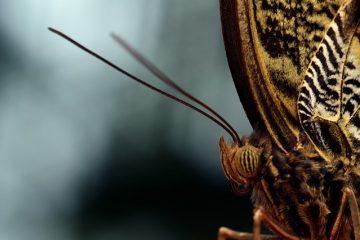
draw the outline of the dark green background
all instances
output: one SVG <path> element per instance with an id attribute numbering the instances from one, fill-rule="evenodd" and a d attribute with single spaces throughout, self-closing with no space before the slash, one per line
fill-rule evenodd
<path id="1" fill-rule="evenodd" d="M 136 84 L 47 31 L 48 26 L 56 27 L 74 37 L 81 42 L 144 79 L 168 90 L 110 39 L 109 32 L 118 33 L 167 73 L 178 83 L 194 95 L 219 111 L 242 134 L 249 134 L 251 129 L 241 106 L 227 66 L 221 34 L 218 1 L 186 0 L 179 1 L 159 0 L 96 0 L 84 1 L 56 0 L 42 1 L 31 0 L 27 1 L 0 1 L 0 8 L 0 189 L 0 239 L 128 239 L 216 239 L 217 229 L 223 225 L 246 231 L 251 230 L 252 208 L 248 197 L 242 198 L 233 195 L 219 163 L 218 140 L 221 135 L 228 137 L 222 129 L 198 114 Z"/>

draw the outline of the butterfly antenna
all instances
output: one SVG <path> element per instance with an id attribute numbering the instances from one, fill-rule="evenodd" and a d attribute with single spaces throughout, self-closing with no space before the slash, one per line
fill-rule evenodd
<path id="1" fill-rule="evenodd" d="M 240 137 L 232 126 L 218 113 L 210 107 L 200 100 L 196 98 L 182 88 L 178 85 L 172 80 L 167 75 L 151 62 L 147 59 L 129 44 L 123 39 L 119 36 L 111 32 L 110 36 L 120 45 L 127 51 L 139 62 L 147 69 L 156 76 L 160 80 L 180 93 L 184 96 L 191 100 L 195 102 L 206 109 L 213 114 L 229 128 L 232 132 L 236 138 L 236 142 L 240 143 Z"/>
<path id="2" fill-rule="evenodd" d="M 218 120 L 212 116 L 202 110 L 187 102 L 179 98 L 160 89 L 142 80 L 121 68 L 103 57 L 79 43 L 65 34 L 53 28 L 49 27 L 48 30 L 63 38 L 81 49 L 99 60 L 130 78 L 131 79 L 156 92 L 167 97 L 196 111 L 214 122 L 225 130 L 232 138 L 234 142 L 240 143 L 238 139 L 228 127 Z"/>

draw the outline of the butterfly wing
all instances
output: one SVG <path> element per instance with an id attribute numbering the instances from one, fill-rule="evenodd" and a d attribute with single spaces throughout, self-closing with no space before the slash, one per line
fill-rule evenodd
<path id="1" fill-rule="evenodd" d="M 360 153 L 360 113 L 359 109 L 360 105 L 360 45 L 359 41 L 360 31 L 359 23 L 360 17 L 360 0 L 351 0 L 345 2 L 334 19 L 331 23 L 318 49 L 309 66 L 301 86 L 298 101 L 298 107 L 299 117 L 302 126 L 314 145 L 325 158 L 330 159 L 340 156 L 349 157 Z"/>
<path id="2" fill-rule="evenodd" d="M 341 1 L 308 0 L 298 1 L 262 0 L 220 0 L 221 17 L 226 51 L 231 72 L 242 104 L 253 127 L 265 127 L 275 144 L 281 149 L 285 151 L 291 150 L 296 144 L 301 127 L 299 121 L 297 110 L 298 87 L 301 83 L 312 56 L 316 51 L 318 45 L 321 41 L 327 27 L 330 23 L 337 11 Z"/>

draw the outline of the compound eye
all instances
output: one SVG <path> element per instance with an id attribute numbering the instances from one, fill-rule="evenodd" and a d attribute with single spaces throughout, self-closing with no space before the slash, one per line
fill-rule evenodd
<path id="1" fill-rule="evenodd" d="M 237 156 L 236 166 L 238 171 L 243 177 L 248 178 L 255 177 L 257 174 L 258 170 L 260 166 L 260 158 L 261 150 L 250 145 L 246 145 L 238 149 Z"/>

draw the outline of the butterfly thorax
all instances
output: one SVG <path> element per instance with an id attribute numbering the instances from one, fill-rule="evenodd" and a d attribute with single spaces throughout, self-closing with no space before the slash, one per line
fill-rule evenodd
<path id="1" fill-rule="evenodd" d="M 252 198 L 255 206 L 260 206 L 266 209 L 269 216 L 273 218 L 273 221 L 278 222 L 288 232 L 296 236 L 312 239 L 326 239 L 326 225 L 330 212 L 327 203 L 327 194 L 329 183 L 334 177 L 334 171 L 329 167 L 325 165 L 321 158 L 315 157 L 311 158 L 301 152 L 296 151 L 286 154 L 274 151 L 267 163 L 262 170 L 262 177 L 255 183 L 252 194 Z M 341 195 L 332 198 L 332 200 L 338 202 Z M 341 194 L 341 186 L 339 190 Z"/>

